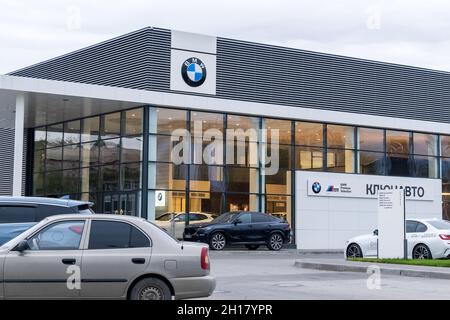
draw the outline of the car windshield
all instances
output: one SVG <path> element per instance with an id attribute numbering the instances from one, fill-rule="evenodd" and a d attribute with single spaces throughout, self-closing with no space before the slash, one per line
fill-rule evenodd
<path id="1" fill-rule="evenodd" d="M 431 220 L 427 222 L 434 227 L 439 230 L 450 230 L 450 222 L 445 220 Z"/>
<path id="2" fill-rule="evenodd" d="M 225 213 L 219 216 L 213 220 L 211 221 L 214 223 L 228 223 L 232 221 L 239 213 L 240 212 L 227 212 L 229 213 Z"/>

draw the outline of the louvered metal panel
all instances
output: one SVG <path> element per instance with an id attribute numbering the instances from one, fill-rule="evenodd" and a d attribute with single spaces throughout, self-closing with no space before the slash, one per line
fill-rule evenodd
<path id="1" fill-rule="evenodd" d="M 159 91 L 168 91 L 170 84 L 169 74 L 170 62 L 170 31 L 161 29 L 147 28 L 137 31 L 63 56 L 29 67 L 11 73 L 11 75 L 36 78 L 82 83 Z"/>
<path id="2" fill-rule="evenodd" d="M 450 73 L 326 54 L 234 40 L 218 38 L 217 49 L 217 97 L 227 99 L 257 102 L 326 110 L 450 123 Z M 148 90 L 170 92 L 170 30 L 146 28 L 141 30 L 12 73 L 12 75 Z"/>
<path id="3" fill-rule="evenodd" d="M 8 129 L 0 128 L 0 162 L 1 166 L 0 175 L 0 195 L 11 195 L 12 193 L 13 174 L 14 158 L 14 129 Z"/>
<path id="4" fill-rule="evenodd" d="M 450 73 L 398 65 L 317 53 L 300 50 L 258 44 L 219 38 L 217 48 L 217 96 L 221 98 L 338 111 L 450 123 Z"/>

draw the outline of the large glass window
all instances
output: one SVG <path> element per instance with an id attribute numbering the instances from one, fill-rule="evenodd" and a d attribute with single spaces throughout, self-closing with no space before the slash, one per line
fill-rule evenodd
<path id="1" fill-rule="evenodd" d="M 387 130 L 386 133 L 386 150 L 388 153 L 401 154 L 406 154 L 410 153 L 411 132 L 397 131 Z"/>
<path id="2" fill-rule="evenodd" d="M 106 139 L 116 137 L 120 135 L 121 131 L 121 116 L 120 112 L 116 112 L 118 113 L 107 114 L 102 117 L 103 123 L 102 134 L 102 139 Z"/>
<path id="3" fill-rule="evenodd" d="M 139 109 L 135 109 L 124 112 L 125 116 L 124 131 L 123 135 L 141 135 L 142 133 L 143 119 L 143 109 L 141 108 Z"/>
<path id="4" fill-rule="evenodd" d="M 96 116 L 98 117 L 94 117 L 83 119 L 82 121 L 83 125 L 83 129 L 81 137 L 82 142 L 94 141 L 99 139 L 100 127 L 100 117 Z"/>
<path id="5" fill-rule="evenodd" d="M 358 152 L 359 162 L 359 169 L 358 173 L 364 174 L 383 175 L 385 174 L 385 153 L 360 151 Z"/>
<path id="6" fill-rule="evenodd" d="M 295 127 L 295 140 L 297 145 L 314 146 L 323 146 L 324 141 L 323 137 L 324 129 L 324 125 L 319 123 L 301 122 L 296 122 Z"/>
<path id="7" fill-rule="evenodd" d="M 359 137 L 358 145 L 358 149 L 367 151 L 371 151 L 384 152 L 384 130 L 380 129 L 364 128 L 358 128 L 358 139 Z"/>
<path id="8" fill-rule="evenodd" d="M 80 122 L 81 121 L 78 120 L 64 123 L 64 144 L 76 144 L 80 142 Z"/>
<path id="9" fill-rule="evenodd" d="M 437 135 L 420 133 L 414 133 L 413 136 L 413 146 L 414 154 L 432 156 L 437 156 L 438 144 L 438 140 Z"/>
<path id="10" fill-rule="evenodd" d="M 47 127 L 47 147 L 50 147 L 61 146 L 63 142 L 63 124 L 56 124 Z"/>
<path id="11" fill-rule="evenodd" d="M 296 169 L 303 170 L 319 170 L 317 171 L 323 170 L 324 166 L 323 167 L 324 159 L 324 148 L 302 147 L 295 147 L 295 157 L 296 155 L 295 161 Z"/>
<path id="12" fill-rule="evenodd" d="M 354 127 L 337 125 L 327 125 L 327 148 L 335 148 L 354 149 Z"/>

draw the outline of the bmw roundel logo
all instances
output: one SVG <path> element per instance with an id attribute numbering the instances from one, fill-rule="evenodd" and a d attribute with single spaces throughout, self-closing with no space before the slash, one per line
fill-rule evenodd
<path id="1" fill-rule="evenodd" d="M 158 201 L 162 201 L 163 196 L 162 193 L 158 193 L 157 197 Z"/>
<path id="2" fill-rule="evenodd" d="M 319 182 L 314 182 L 312 185 L 312 191 L 317 194 L 320 193 L 321 190 L 321 186 Z"/>
<path id="3" fill-rule="evenodd" d="M 199 58 L 192 57 L 184 61 L 181 71 L 183 79 L 189 86 L 193 87 L 197 87 L 201 85 L 205 82 L 207 74 L 205 65 Z"/>

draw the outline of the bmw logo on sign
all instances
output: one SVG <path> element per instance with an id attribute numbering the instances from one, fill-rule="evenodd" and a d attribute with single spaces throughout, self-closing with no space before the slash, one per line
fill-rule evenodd
<path id="1" fill-rule="evenodd" d="M 199 58 L 192 57 L 184 61 L 181 71 L 183 79 L 189 86 L 193 87 L 197 87 L 201 85 L 205 82 L 207 73 L 205 65 Z"/>
<path id="2" fill-rule="evenodd" d="M 312 191 L 316 194 L 320 193 L 321 189 L 321 186 L 319 182 L 314 182 L 312 185 Z"/>

